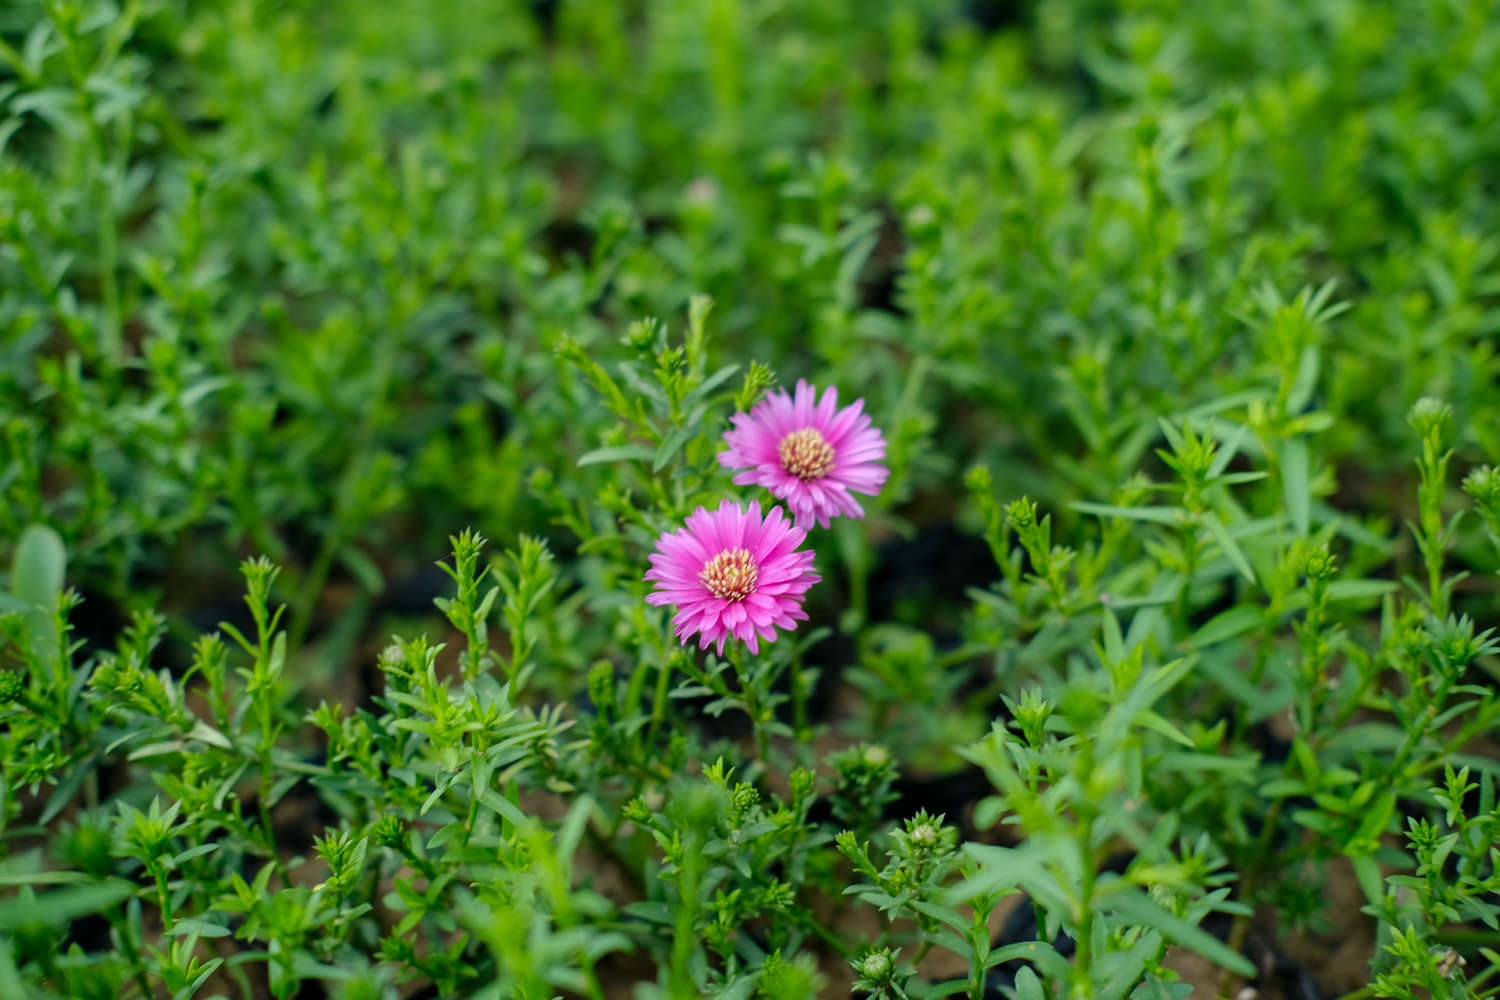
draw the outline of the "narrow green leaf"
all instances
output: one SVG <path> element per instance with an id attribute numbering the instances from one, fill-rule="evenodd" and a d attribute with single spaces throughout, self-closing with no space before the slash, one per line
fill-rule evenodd
<path id="1" fill-rule="evenodd" d="M 1281 457 L 1284 500 L 1294 529 L 1299 537 L 1307 537 L 1310 525 L 1309 460 L 1306 442 L 1303 438 L 1291 438 L 1282 443 Z"/>
<path id="2" fill-rule="evenodd" d="M 666 465 L 685 444 L 700 432 L 701 428 L 695 424 L 691 424 L 676 428 L 664 439 L 654 455 L 652 462 L 652 472 L 658 472 Z"/>
<path id="3" fill-rule="evenodd" d="M 1221 445 L 1206 473 L 1206 478 L 1212 480 L 1222 475 L 1228 465 L 1238 453 L 1243 440 L 1249 429 L 1247 425 L 1237 424 L 1231 434 Z"/>
<path id="4" fill-rule="evenodd" d="M 1104 652 L 1109 661 L 1116 663 L 1123 661 L 1127 654 L 1125 643 L 1118 620 L 1110 606 L 1102 606 L 1102 625 L 1104 648 Z"/>
<path id="5" fill-rule="evenodd" d="M 1378 864 L 1372 855 L 1360 853 L 1349 855 L 1358 882 L 1368 901 L 1373 905 L 1380 906 L 1384 899 L 1384 885 Z"/>
<path id="6" fill-rule="evenodd" d="M 1327 590 L 1328 599 L 1336 602 L 1341 601 L 1371 600 L 1398 589 L 1398 585 L 1392 581 L 1378 580 L 1356 580 L 1352 581 L 1336 581 L 1329 584 Z"/>
<path id="7" fill-rule="evenodd" d="M 23 530 L 13 557 L 11 591 L 22 600 L 50 612 L 56 610 L 58 594 L 65 583 L 66 553 L 62 540 L 56 531 L 47 525 L 33 523 Z"/>
<path id="8" fill-rule="evenodd" d="M 1288 415 L 1300 413 L 1311 400 L 1315 389 L 1320 367 L 1320 354 L 1316 345 L 1310 345 L 1304 349 L 1299 361 L 1299 368 L 1287 397 L 1286 408 Z"/>
<path id="9" fill-rule="evenodd" d="M 578 466 L 629 460 L 646 462 L 653 461 L 657 450 L 646 444 L 631 444 L 598 448 L 585 453 L 576 461 Z"/>
<path id="10" fill-rule="evenodd" d="M 1179 744 L 1191 748 L 1195 747 L 1193 741 L 1179 729 L 1154 711 L 1144 710 L 1138 717 L 1139 721 L 1146 727 Z"/>
<path id="11" fill-rule="evenodd" d="M 1070 504 L 1072 509 L 1102 517 L 1111 517 L 1145 521 L 1174 526 L 1182 522 L 1183 514 L 1180 508 L 1164 506 L 1151 506 L 1129 507 L 1101 504 L 1083 501 L 1077 501 Z"/>
<path id="12" fill-rule="evenodd" d="M 1235 779 L 1248 781 L 1253 779 L 1257 763 L 1256 757 L 1227 757 L 1206 753 L 1191 753 L 1175 751 L 1162 754 L 1158 757 L 1156 766 L 1167 772 L 1176 771 L 1187 773 L 1206 772 L 1221 772 Z"/>
<path id="13" fill-rule="evenodd" d="M 698 402 L 704 399 L 714 390 L 734 375 L 742 367 L 737 363 L 733 363 L 723 367 L 705 379 L 690 391 L 684 399 L 684 404 L 690 404 Z"/>
<path id="14" fill-rule="evenodd" d="M 1249 582 L 1254 583 L 1256 579 L 1254 572 L 1244 554 L 1221 521 L 1211 513 L 1204 513 L 1202 520 L 1204 525 L 1215 540 L 1231 563 Z"/>
<path id="15" fill-rule="evenodd" d="M 76 886 L 51 891 L 37 895 L 33 898 L 13 897 L 0 902 L 0 931 L 11 931 L 30 924 L 54 927 L 64 926 L 76 918 L 110 908 L 132 894 L 133 886 L 122 882 L 108 882 L 94 885 Z"/>
<path id="16" fill-rule="evenodd" d="M 1264 621 L 1264 612 L 1262 608 L 1246 605 L 1238 605 L 1219 614 L 1199 628 L 1189 640 L 1190 647 L 1202 649 L 1241 635 L 1254 629 Z"/>
<path id="17" fill-rule="evenodd" d="M 44 825 L 56 817 L 73 799 L 89 774 L 93 773 L 93 765 L 98 757 L 92 756 L 87 760 L 79 763 L 57 786 L 39 818 L 39 822 Z"/>
<path id="18" fill-rule="evenodd" d="M 1244 957 L 1210 934 L 1166 910 L 1138 889 L 1124 888 L 1107 895 L 1102 902 L 1105 907 L 1133 924 L 1154 929 L 1166 937 L 1207 959 L 1243 976 L 1254 976 L 1254 966 Z"/>
<path id="19" fill-rule="evenodd" d="M 1157 422 L 1173 453 L 1180 454 L 1185 450 L 1186 441 L 1176 427 L 1165 418 L 1159 418 Z"/>
<path id="20" fill-rule="evenodd" d="M 1038 978 L 1034 971 L 1028 966 L 1022 966 L 1017 972 L 1015 980 L 1015 987 L 1017 1000 L 1045 1000 L 1045 996 Z"/>
<path id="21" fill-rule="evenodd" d="M 170 935 L 177 936 L 191 934 L 212 938 L 228 936 L 232 932 L 229 928 L 222 925 L 213 923 L 197 918 L 184 918 L 177 920 L 171 930 L 166 932 Z"/>
<path id="22" fill-rule="evenodd" d="M 533 821 L 516 805 L 504 796 L 499 794 L 494 789 L 487 789 L 479 795 L 479 803 L 518 827 L 525 827 Z"/>
<path id="23" fill-rule="evenodd" d="M 202 720 L 198 720 L 189 733 L 189 737 L 223 749 L 232 749 L 232 744 L 224 735 Z"/>

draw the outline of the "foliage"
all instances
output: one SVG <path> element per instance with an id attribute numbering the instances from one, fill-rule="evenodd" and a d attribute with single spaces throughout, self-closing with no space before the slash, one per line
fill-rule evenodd
<path id="1" fill-rule="evenodd" d="M 0 878 L 0 995 L 46 997 L 726 996 L 1173 998 L 1269 988 L 1249 946 L 1331 927 L 1369 939 L 1359 996 L 1500 996 L 1499 642 L 1492 631 L 1500 542 L 1500 207 L 1500 26 L 1488 4 L 1266 0 L 1244 5 L 935 2 L 707 3 L 21 0 L 0 11 Z M 861 399 L 884 436 L 890 479 L 863 513 L 808 532 L 818 575 L 802 626 L 751 653 L 681 646 L 643 578 L 653 546 L 699 507 L 758 498 L 716 460 L 732 416 L 801 378 Z M 1328 883 L 1349 872 L 1362 914 L 1334 913 Z M 1185 977 L 1184 950 L 1208 961 L 1212 981 Z"/>

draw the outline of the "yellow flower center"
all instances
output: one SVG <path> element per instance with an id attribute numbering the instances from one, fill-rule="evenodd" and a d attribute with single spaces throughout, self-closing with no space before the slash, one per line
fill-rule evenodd
<path id="1" fill-rule="evenodd" d="M 778 455 L 781 466 L 787 472 L 805 481 L 820 479 L 827 475 L 831 469 L 835 455 L 833 447 L 816 428 L 806 427 L 786 435 L 778 444 Z"/>
<path id="2" fill-rule="evenodd" d="M 736 602 L 741 600 L 754 591 L 758 576 L 758 570 L 750 553 L 745 548 L 735 548 L 720 552 L 709 561 L 700 573 L 700 579 L 716 598 Z"/>

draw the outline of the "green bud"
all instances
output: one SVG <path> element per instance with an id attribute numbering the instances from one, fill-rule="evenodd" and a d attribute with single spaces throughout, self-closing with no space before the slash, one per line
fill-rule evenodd
<path id="1" fill-rule="evenodd" d="M 799 803 L 812 794 L 816 784 L 816 775 L 812 770 L 800 767 L 793 770 L 790 776 L 790 785 L 793 801 Z"/>
<path id="2" fill-rule="evenodd" d="M 748 372 L 736 397 L 736 408 L 743 413 L 749 411 L 762 392 L 775 383 L 776 379 L 773 370 L 759 362 L 752 361 Z"/>
<path id="3" fill-rule="evenodd" d="M 843 830 L 835 836 L 835 846 L 846 856 L 853 857 L 859 853 L 859 847 L 855 832 L 848 830 Z"/>
<path id="4" fill-rule="evenodd" d="M 371 829 L 371 836 L 378 845 L 395 850 L 402 850 L 406 845 L 406 833 L 403 821 L 398 817 L 387 813 L 378 818 Z"/>
<path id="5" fill-rule="evenodd" d="M 1043 698 L 1037 689 L 1027 689 L 1022 692 L 1019 704 L 1007 701 L 1015 721 L 1028 745 L 1034 748 L 1041 746 L 1045 738 L 1046 724 L 1053 712 L 1053 706 Z"/>
<path id="6" fill-rule="evenodd" d="M 581 364 L 587 361 L 587 353 L 579 342 L 569 334 L 562 334 L 558 338 L 554 349 L 557 356 L 563 360 L 575 364 Z"/>
<path id="7" fill-rule="evenodd" d="M 869 953 L 857 961 L 856 968 L 862 977 L 875 983 L 886 982 L 890 977 L 894 968 L 891 952 L 886 948 Z"/>
<path id="8" fill-rule="evenodd" d="M 653 351 L 662 328 L 660 321 L 654 317 L 649 317 L 630 323 L 622 337 L 622 342 L 633 350 L 644 354 L 648 354 Z"/>
<path id="9" fill-rule="evenodd" d="M 18 699 L 24 690 L 25 684 L 19 672 L 13 671 L 0 672 L 0 704 L 8 704 Z"/>
<path id="10" fill-rule="evenodd" d="M 658 367 L 663 373 L 672 374 L 682 369 L 686 362 L 686 357 L 684 349 L 680 347 L 674 347 L 658 353 L 656 360 Z"/>
<path id="11" fill-rule="evenodd" d="M 607 661 L 599 661 L 592 666 L 588 674 L 587 685 L 590 698 L 596 709 L 602 714 L 608 714 L 614 711 L 615 701 L 614 666 Z"/>
<path id="12" fill-rule="evenodd" d="M 1337 566 L 1336 560 L 1324 544 L 1307 553 L 1303 563 L 1303 574 L 1311 582 L 1325 582 L 1330 579 L 1336 574 Z"/>
<path id="13" fill-rule="evenodd" d="M 1028 528 L 1036 524 L 1036 505 L 1024 497 L 1007 505 L 1006 514 L 1011 523 L 1018 529 Z"/>
<path id="14" fill-rule="evenodd" d="M 759 793 L 755 787 L 747 783 L 739 783 L 734 788 L 731 794 L 731 804 L 736 817 L 742 817 L 759 802 Z"/>
<path id="15" fill-rule="evenodd" d="M 914 846 L 929 849 L 936 846 L 939 838 L 939 829 L 931 823 L 922 823 L 913 827 L 908 834 L 910 840 Z"/>
<path id="16" fill-rule="evenodd" d="M 543 467 L 537 467 L 531 474 L 529 480 L 530 489 L 535 493 L 544 494 L 549 493 L 555 485 L 555 478 L 551 470 Z"/>
<path id="17" fill-rule="evenodd" d="M 652 811 L 643 798 L 639 796 L 628 801 L 623 808 L 623 814 L 626 820 L 637 825 L 648 825 L 652 818 Z"/>
<path id="18" fill-rule="evenodd" d="M 931 205 L 924 202 L 913 206 L 907 213 L 906 220 L 907 228 L 918 233 L 929 233 L 937 229 L 938 218 L 937 213 Z"/>
<path id="19" fill-rule="evenodd" d="M 1492 527 L 1500 523 L 1500 470 L 1488 465 L 1474 469 L 1463 481 L 1463 488 L 1474 500 L 1481 514 Z"/>
<path id="20" fill-rule="evenodd" d="M 1446 441 L 1451 430 L 1453 414 L 1452 408 L 1442 401 L 1433 397 L 1421 397 L 1409 410 L 1407 418 L 1409 424 L 1423 437 L 1435 436 L 1440 446 Z"/>
<path id="21" fill-rule="evenodd" d="M 976 464 L 966 473 L 964 482 L 966 487 L 971 493 L 988 496 L 992 490 L 992 478 L 989 468 L 982 464 Z"/>

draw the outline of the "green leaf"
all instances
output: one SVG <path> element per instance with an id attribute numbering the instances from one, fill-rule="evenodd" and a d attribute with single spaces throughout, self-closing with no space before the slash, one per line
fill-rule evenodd
<path id="1" fill-rule="evenodd" d="M 223 749 L 232 749 L 232 744 L 224 735 L 202 720 L 197 720 L 189 733 L 189 737 Z"/>
<path id="2" fill-rule="evenodd" d="M 58 594 L 63 589 L 66 565 L 66 553 L 62 540 L 56 531 L 47 525 L 34 523 L 23 530 L 13 557 L 11 591 L 20 598 L 35 606 L 51 612 L 56 610 Z"/>
<path id="3" fill-rule="evenodd" d="M 511 823 L 518 827 L 525 827 L 534 822 L 524 812 L 507 798 L 492 789 L 485 789 L 479 796 L 480 803 L 493 812 L 501 816 Z"/>
<path id="4" fill-rule="evenodd" d="M 1249 470 L 1245 471 L 1224 474 L 1215 481 L 1220 485 L 1237 485 L 1252 482 L 1259 481 L 1268 477 L 1268 473 L 1263 470 Z"/>
<path id="5" fill-rule="evenodd" d="M 1398 589 L 1398 585 L 1394 581 L 1380 580 L 1332 581 L 1327 588 L 1328 599 L 1335 602 L 1344 601 L 1371 600 Z"/>
<path id="6" fill-rule="evenodd" d="M 628 460 L 645 462 L 654 461 L 657 450 L 646 444 L 632 444 L 598 448 L 587 452 L 578 459 L 576 464 L 579 466 Z"/>
<path id="7" fill-rule="evenodd" d="M 1205 476 L 1208 480 L 1213 480 L 1222 475 L 1230 462 L 1237 455 L 1243 440 L 1249 429 L 1248 425 L 1238 424 L 1227 439 L 1223 441 L 1218 452 L 1215 456 L 1214 460 L 1206 471 Z"/>
<path id="8" fill-rule="evenodd" d="M 687 394 L 683 401 L 685 405 L 693 404 L 705 398 L 715 389 L 734 375 L 742 367 L 737 363 L 732 363 L 723 367 L 708 377 Z"/>
<path id="9" fill-rule="evenodd" d="M 701 428 L 694 423 L 677 428 L 664 438 L 660 446 L 655 453 L 652 462 L 652 472 L 659 472 L 675 455 L 685 444 L 700 432 Z M 579 464 L 583 464 L 581 459 Z"/>
<path id="10" fill-rule="evenodd" d="M 1196 746 L 1191 739 L 1179 729 L 1154 711 L 1143 710 L 1138 717 L 1138 721 L 1146 727 L 1171 740 L 1189 748 Z"/>
<path id="11" fill-rule="evenodd" d="M 1177 771 L 1186 773 L 1205 772 L 1223 772 L 1227 777 L 1237 780 L 1250 781 L 1254 778 L 1257 762 L 1255 757 L 1227 757 L 1209 753 L 1194 753 L 1171 751 L 1156 757 L 1156 766 L 1165 772 Z"/>
<path id="12" fill-rule="evenodd" d="M 197 918 L 185 918 L 177 921 L 167 933 L 174 936 L 193 934 L 200 936 L 213 938 L 228 936 L 231 932 L 230 928 Z"/>
<path id="13" fill-rule="evenodd" d="M 1301 438 L 1292 438 L 1282 442 L 1281 459 L 1284 498 L 1293 527 L 1299 537 L 1307 537 L 1310 525 L 1309 459 L 1306 441 Z"/>
<path id="14" fill-rule="evenodd" d="M 1320 355 L 1317 346 L 1310 345 L 1304 349 L 1299 359 L 1299 367 L 1286 401 L 1286 411 L 1288 415 L 1300 413 L 1311 401 L 1318 377 L 1320 365 Z"/>
<path id="15" fill-rule="evenodd" d="M 1151 506 L 1127 507 L 1082 501 L 1076 501 L 1069 505 L 1072 509 L 1102 517 L 1111 517 L 1145 521 L 1175 526 L 1183 521 L 1183 513 L 1180 508 L 1165 506 Z"/>
<path id="16" fill-rule="evenodd" d="M 1123 888 L 1108 894 L 1101 902 L 1104 907 L 1134 924 L 1154 929 L 1166 937 L 1207 959 L 1243 976 L 1255 976 L 1255 968 L 1247 959 L 1207 932 L 1166 910 L 1141 891 L 1134 888 Z"/>
<path id="17" fill-rule="evenodd" d="M 173 995 L 172 1000 L 190 1000 L 202 986 L 218 969 L 225 961 L 220 958 L 215 958 L 205 963 L 196 977 Z M 206 999 L 209 1000 L 225 1000 L 221 994 Z"/>
<path id="18" fill-rule="evenodd" d="M 1041 941 L 1023 941 L 993 950 L 985 959 L 985 967 L 990 968 L 1008 961 L 1020 959 L 1032 962 L 1048 976 L 1061 979 L 1067 975 L 1070 967 L 1068 961 L 1049 944 Z"/>
<path id="19" fill-rule="evenodd" d="M 1221 521 L 1211 513 L 1205 513 L 1202 518 L 1202 522 L 1231 563 L 1251 584 L 1256 580 L 1254 572 L 1244 554 Z"/>
<path id="20" fill-rule="evenodd" d="M 1015 980 L 1015 987 L 1017 1000 L 1045 1000 L 1045 996 L 1036 973 L 1028 966 L 1022 966 L 1017 972 Z"/>
<path id="21" fill-rule="evenodd" d="M 1203 625 L 1190 639 L 1189 643 L 1193 648 L 1202 649 L 1241 635 L 1261 625 L 1264 620 L 1264 610 L 1257 606 L 1239 605 L 1221 613 Z"/>
<path id="22" fill-rule="evenodd" d="M 124 882 L 108 882 L 92 885 L 69 887 L 40 894 L 30 898 L 20 896 L 0 901 L 0 931 L 12 931 L 27 925 L 61 927 L 80 917 L 110 908 L 132 895 L 134 887 Z"/>
<path id="23" fill-rule="evenodd" d="M 1371 854 L 1358 853 L 1349 855 L 1358 882 L 1367 899 L 1372 905 L 1379 906 L 1384 902 L 1384 887 L 1379 865 Z"/>
<path id="24" fill-rule="evenodd" d="M 340 548 L 337 555 L 339 563 L 350 572 L 365 590 L 373 594 L 383 592 L 385 585 L 384 577 L 379 567 L 371 557 L 355 545 L 347 545 Z"/>
<path id="25" fill-rule="evenodd" d="M 39 822 L 44 825 L 56 817 L 72 800 L 82 786 L 85 779 L 94 772 L 94 764 L 98 756 L 92 756 L 86 760 L 79 763 L 57 786 L 39 817 Z"/>

